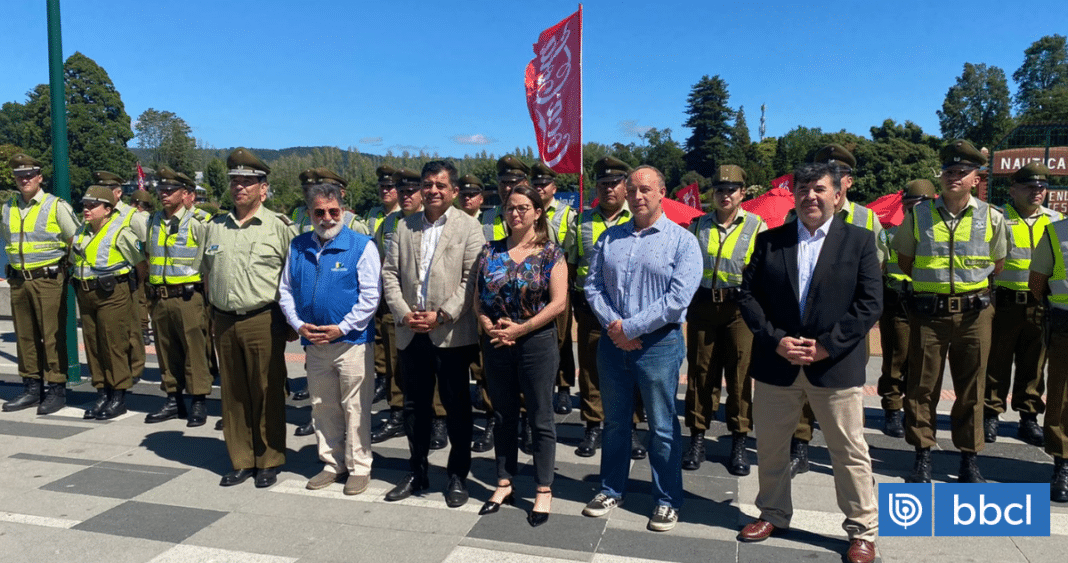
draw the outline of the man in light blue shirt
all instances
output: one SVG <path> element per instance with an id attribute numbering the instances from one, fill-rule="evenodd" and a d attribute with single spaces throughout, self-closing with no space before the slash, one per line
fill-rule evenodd
<path id="1" fill-rule="evenodd" d="M 686 352 L 680 326 L 702 277 L 703 262 L 696 238 L 665 216 L 660 203 L 666 192 L 663 173 L 651 166 L 639 166 L 627 177 L 627 200 L 634 220 L 609 228 L 595 246 L 584 288 L 590 306 L 609 338 L 601 338 L 598 345 L 598 365 L 605 416 L 605 425 L 601 464 L 602 489 L 582 512 L 589 517 L 603 516 L 621 503 L 630 467 L 630 427 L 634 404 L 633 388 L 638 387 L 646 410 L 650 431 L 649 455 L 656 508 L 648 524 L 652 531 L 667 531 L 675 527 L 682 498 L 680 427 L 675 408 L 681 364 Z"/>

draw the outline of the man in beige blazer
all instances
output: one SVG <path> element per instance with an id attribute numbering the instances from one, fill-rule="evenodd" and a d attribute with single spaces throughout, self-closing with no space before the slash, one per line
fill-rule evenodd
<path id="1" fill-rule="evenodd" d="M 384 297 L 397 323 L 396 336 L 401 376 L 405 383 L 404 416 L 405 432 L 409 440 L 411 472 L 384 497 L 388 501 L 397 501 L 428 490 L 428 456 L 432 427 L 435 378 L 447 413 L 447 425 L 451 448 L 447 465 L 448 483 L 444 494 L 449 507 L 460 507 L 468 501 L 466 481 L 471 465 L 472 415 L 468 390 L 469 366 L 477 350 L 476 322 L 472 307 L 474 283 L 468 284 L 468 277 L 485 242 L 479 222 L 451 205 L 457 194 L 458 171 L 450 161 L 430 161 L 421 169 L 423 212 L 406 217 L 398 226 L 387 250 L 382 272 Z"/>

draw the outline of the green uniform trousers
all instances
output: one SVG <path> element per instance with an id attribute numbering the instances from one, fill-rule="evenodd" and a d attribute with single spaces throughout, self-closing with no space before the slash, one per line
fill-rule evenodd
<path id="1" fill-rule="evenodd" d="M 211 393 L 212 381 L 208 360 L 208 324 L 202 291 L 193 291 L 189 297 L 180 296 L 154 299 L 150 300 L 152 319 L 156 334 L 156 351 L 161 369 L 161 389 L 168 394 L 180 392 L 195 395 L 207 395 Z"/>
<path id="2" fill-rule="evenodd" d="M 141 330 L 141 319 L 146 310 L 144 287 L 142 283 L 137 289 L 131 292 L 131 311 L 132 319 L 130 335 L 130 368 L 133 379 L 137 381 L 142 377 L 146 361 L 146 350 Z M 130 276 L 137 275 L 131 271 Z"/>
<path id="3" fill-rule="evenodd" d="M 597 363 L 597 349 L 602 330 L 598 320 L 584 299 L 571 301 L 577 304 L 574 309 L 574 320 L 577 326 L 578 350 L 578 380 L 580 392 L 581 419 L 589 423 L 604 423 L 604 413 L 599 386 L 599 379 Z M 632 422 L 637 423 L 642 419 L 643 407 L 639 391 L 635 387 L 635 415 Z"/>
<path id="4" fill-rule="evenodd" d="M 1046 411 L 1042 396 L 1045 390 L 1043 371 L 1046 359 L 1046 350 L 1044 332 L 1045 308 L 1031 297 L 1028 304 L 1019 304 L 1002 297 L 1008 294 L 999 291 L 992 324 L 992 341 L 998 344 L 991 347 L 986 374 L 986 389 L 984 413 L 986 417 L 996 417 L 1007 410 L 1006 404 L 1011 384 L 1012 394 L 1011 409 L 1020 413 L 1037 415 Z M 1016 371 L 1013 375 L 1013 363 Z"/>
<path id="5" fill-rule="evenodd" d="M 884 410 L 895 411 L 902 409 L 905 391 L 905 383 L 908 371 L 908 346 L 910 327 L 905 308 L 898 291 L 884 286 L 884 309 L 878 322 L 882 352 L 881 374 L 877 384 L 878 393 L 881 398 L 881 405 Z"/>
<path id="6" fill-rule="evenodd" d="M 285 461 L 286 430 L 285 423 L 285 382 L 287 377 L 284 357 L 287 326 L 278 307 L 272 307 L 266 311 L 244 316 L 238 316 L 214 310 L 215 341 L 219 355 L 225 442 L 234 469 L 260 469 L 281 466 Z"/>
<path id="7" fill-rule="evenodd" d="M 747 433 L 751 431 L 752 411 L 752 381 L 748 373 L 754 336 L 741 317 L 737 304 L 733 302 L 714 303 L 711 299 L 694 299 L 687 312 L 687 379 L 685 423 L 691 429 L 703 431 L 708 429 L 719 407 L 721 389 L 726 378 L 726 422 L 730 432 Z"/>
<path id="8" fill-rule="evenodd" d="M 950 413 L 952 441 L 955 447 L 963 452 L 979 452 L 984 448 L 982 403 L 986 384 L 986 365 L 991 345 L 991 323 L 994 312 L 992 306 L 953 314 L 931 315 L 912 309 L 910 313 L 911 325 L 909 345 L 909 376 L 906 382 L 905 413 L 906 440 L 911 446 L 926 448 L 934 446 L 937 423 L 936 409 L 941 392 L 944 368 L 947 358 L 956 398 Z"/>
<path id="9" fill-rule="evenodd" d="M 118 282 L 110 293 L 99 288 L 88 292 L 78 285 L 76 291 L 82 326 L 84 344 L 93 387 L 100 389 L 127 390 L 133 385 L 131 335 L 139 326 L 131 291 L 127 282 Z"/>
<path id="10" fill-rule="evenodd" d="M 67 315 L 66 275 L 61 271 L 55 279 L 42 278 L 27 281 L 16 277 L 9 278 L 12 317 L 16 336 L 17 365 L 20 377 L 31 379 L 44 379 L 45 383 L 66 383 L 68 361 L 65 322 Z"/>
<path id="11" fill-rule="evenodd" d="M 572 337 L 573 315 L 569 298 L 564 312 L 555 319 L 557 323 L 560 358 L 560 365 L 556 381 L 557 386 L 563 388 L 572 388 L 576 382 L 576 370 Z"/>
<path id="12" fill-rule="evenodd" d="M 1055 325 L 1049 336 L 1048 351 L 1049 360 L 1048 371 L 1048 386 L 1046 410 L 1044 420 L 1045 451 L 1050 455 L 1063 458 L 1068 457 L 1068 311 L 1064 311 L 1061 326 Z"/>

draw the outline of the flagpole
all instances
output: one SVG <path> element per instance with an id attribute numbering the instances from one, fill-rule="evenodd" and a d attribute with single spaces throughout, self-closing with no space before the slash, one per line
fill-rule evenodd
<path id="1" fill-rule="evenodd" d="M 579 32 L 580 36 L 579 61 L 579 89 L 580 93 L 579 97 L 580 109 L 580 131 L 579 162 L 580 166 L 579 179 L 579 207 L 578 211 L 580 214 L 585 210 L 584 201 L 584 166 L 583 151 L 584 147 L 582 131 L 581 127 L 584 125 L 583 114 L 584 109 L 583 96 L 583 81 L 584 79 L 582 70 L 584 42 L 582 40 L 583 27 L 582 16 L 582 2 L 578 4 L 579 19 Z"/>

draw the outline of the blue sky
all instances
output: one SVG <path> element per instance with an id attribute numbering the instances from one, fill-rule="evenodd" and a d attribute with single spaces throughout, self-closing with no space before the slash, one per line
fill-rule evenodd
<path id="1" fill-rule="evenodd" d="M 535 143 L 523 89 L 523 74 L 539 32 L 577 10 L 576 1 L 436 2 L 312 0 L 206 1 L 62 0 L 63 55 L 81 51 L 109 71 L 132 119 L 148 108 L 171 111 L 183 118 L 206 145 L 221 148 L 240 145 L 267 148 L 328 145 L 374 153 L 426 150 L 447 157 L 486 151 L 499 155 Z M 1024 49 L 1044 35 L 1067 32 L 1068 2 L 833 2 L 822 6 L 809 2 L 660 1 L 644 2 L 594 0 L 584 3 L 584 140 L 606 143 L 639 141 L 637 135 L 648 127 L 669 128 L 681 143 L 691 132 L 683 126 L 686 95 L 702 75 L 720 75 L 729 85 L 731 107 L 744 106 L 753 138 L 757 138 L 761 103 L 767 105 L 767 136 L 778 136 L 799 125 L 864 134 L 887 118 L 916 121 L 927 133 L 939 134 L 936 111 L 966 62 L 1000 66 L 1009 78 L 1022 62 Z M 45 2 L 17 0 L 5 6 L 5 48 L 0 50 L 0 101 L 24 101 L 27 90 L 48 80 Z"/>

